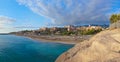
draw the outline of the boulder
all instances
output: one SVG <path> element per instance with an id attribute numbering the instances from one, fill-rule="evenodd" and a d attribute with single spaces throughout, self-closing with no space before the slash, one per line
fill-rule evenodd
<path id="1" fill-rule="evenodd" d="M 72 48 L 58 57 L 56 61 L 57 62 L 120 62 L 120 29 L 115 29 L 113 30 L 109 30 L 103 31 L 98 34 L 94 36 L 89 40 L 87 40 L 83 42 L 77 44 Z"/>

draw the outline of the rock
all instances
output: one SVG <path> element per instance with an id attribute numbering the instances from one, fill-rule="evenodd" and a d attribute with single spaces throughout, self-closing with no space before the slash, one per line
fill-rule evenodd
<path id="1" fill-rule="evenodd" d="M 98 34 L 92 37 L 90 40 L 82 42 L 74 46 L 73 48 L 59 56 L 57 60 L 55 61 L 58 62 L 120 62 L 120 29 L 116 29 L 114 30 L 108 30 L 101 32 Z"/>
<path id="2" fill-rule="evenodd" d="M 120 28 L 120 21 L 117 22 L 110 25 L 110 29 Z"/>

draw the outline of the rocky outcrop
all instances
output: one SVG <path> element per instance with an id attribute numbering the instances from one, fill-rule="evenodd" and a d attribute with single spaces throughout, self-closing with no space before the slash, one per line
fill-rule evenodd
<path id="1" fill-rule="evenodd" d="M 110 25 L 110 29 L 120 28 L 120 21 L 117 22 Z"/>
<path id="2" fill-rule="evenodd" d="M 114 30 L 110 30 L 104 31 L 92 37 L 90 40 L 82 42 L 76 45 L 71 49 L 68 51 L 64 53 L 60 56 L 58 58 L 56 61 L 57 62 L 120 62 L 120 29 L 116 29 Z"/>

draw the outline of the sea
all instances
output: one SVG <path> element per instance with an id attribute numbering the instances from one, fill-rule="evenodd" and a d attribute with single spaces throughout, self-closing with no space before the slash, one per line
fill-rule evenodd
<path id="1" fill-rule="evenodd" d="M 64 52 L 68 50 L 74 46 L 75 45 L 67 44 L 55 43 L 49 42 L 39 41 L 35 40 L 20 36 L 12 35 L 0 35 L 0 62 L 55 62 L 55 61 L 59 55 L 60 55 Z"/>

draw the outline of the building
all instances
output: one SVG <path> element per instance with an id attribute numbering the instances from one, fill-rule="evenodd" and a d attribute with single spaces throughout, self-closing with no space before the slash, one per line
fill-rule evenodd
<path id="1" fill-rule="evenodd" d="M 73 25 L 69 25 L 64 27 L 67 28 L 67 31 L 75 31 L 76 29 Z"/>
<path id="2" fill-rule="evenodd" d="M 83 27 L 77 27 L 76 30 L 78 31 L 82 30 L 86 30 L 86 27 L 82 26 Z"/>
<path id="3" fill-rule="evenodd" d="M 90 30 L 94 29 L 95 30 L 99 30 L 104 29 L 100 26 L 94 26 L 88 25 L 90 26 L 86 27 L 86 30 Z"/>
<path id="4" fill-rule="evenodd" d="M 42 31 L 45 31 L 49 28 L 45 27 L 43 27 L 38 30 Z"/>
<path id="5" fill-rule="evenodd" d="M 50 31 L 57 31 L 59 29 L 57 27 L 54 27 L 50 28 Z"/>
<path id="6" fill-rule="evenodd" d="M 104 29 L 100 26 L 90 26 L 90 25 L 87 27 L 83 26 L 81 27 L 77 27 L 76 30 L 80 31 L 80 30 L 84 31 L 82 30 L 86 30 L 86 31 L 94 29 L 95 30 L 101 30 L 102 28 L 102 30 Z"/>

